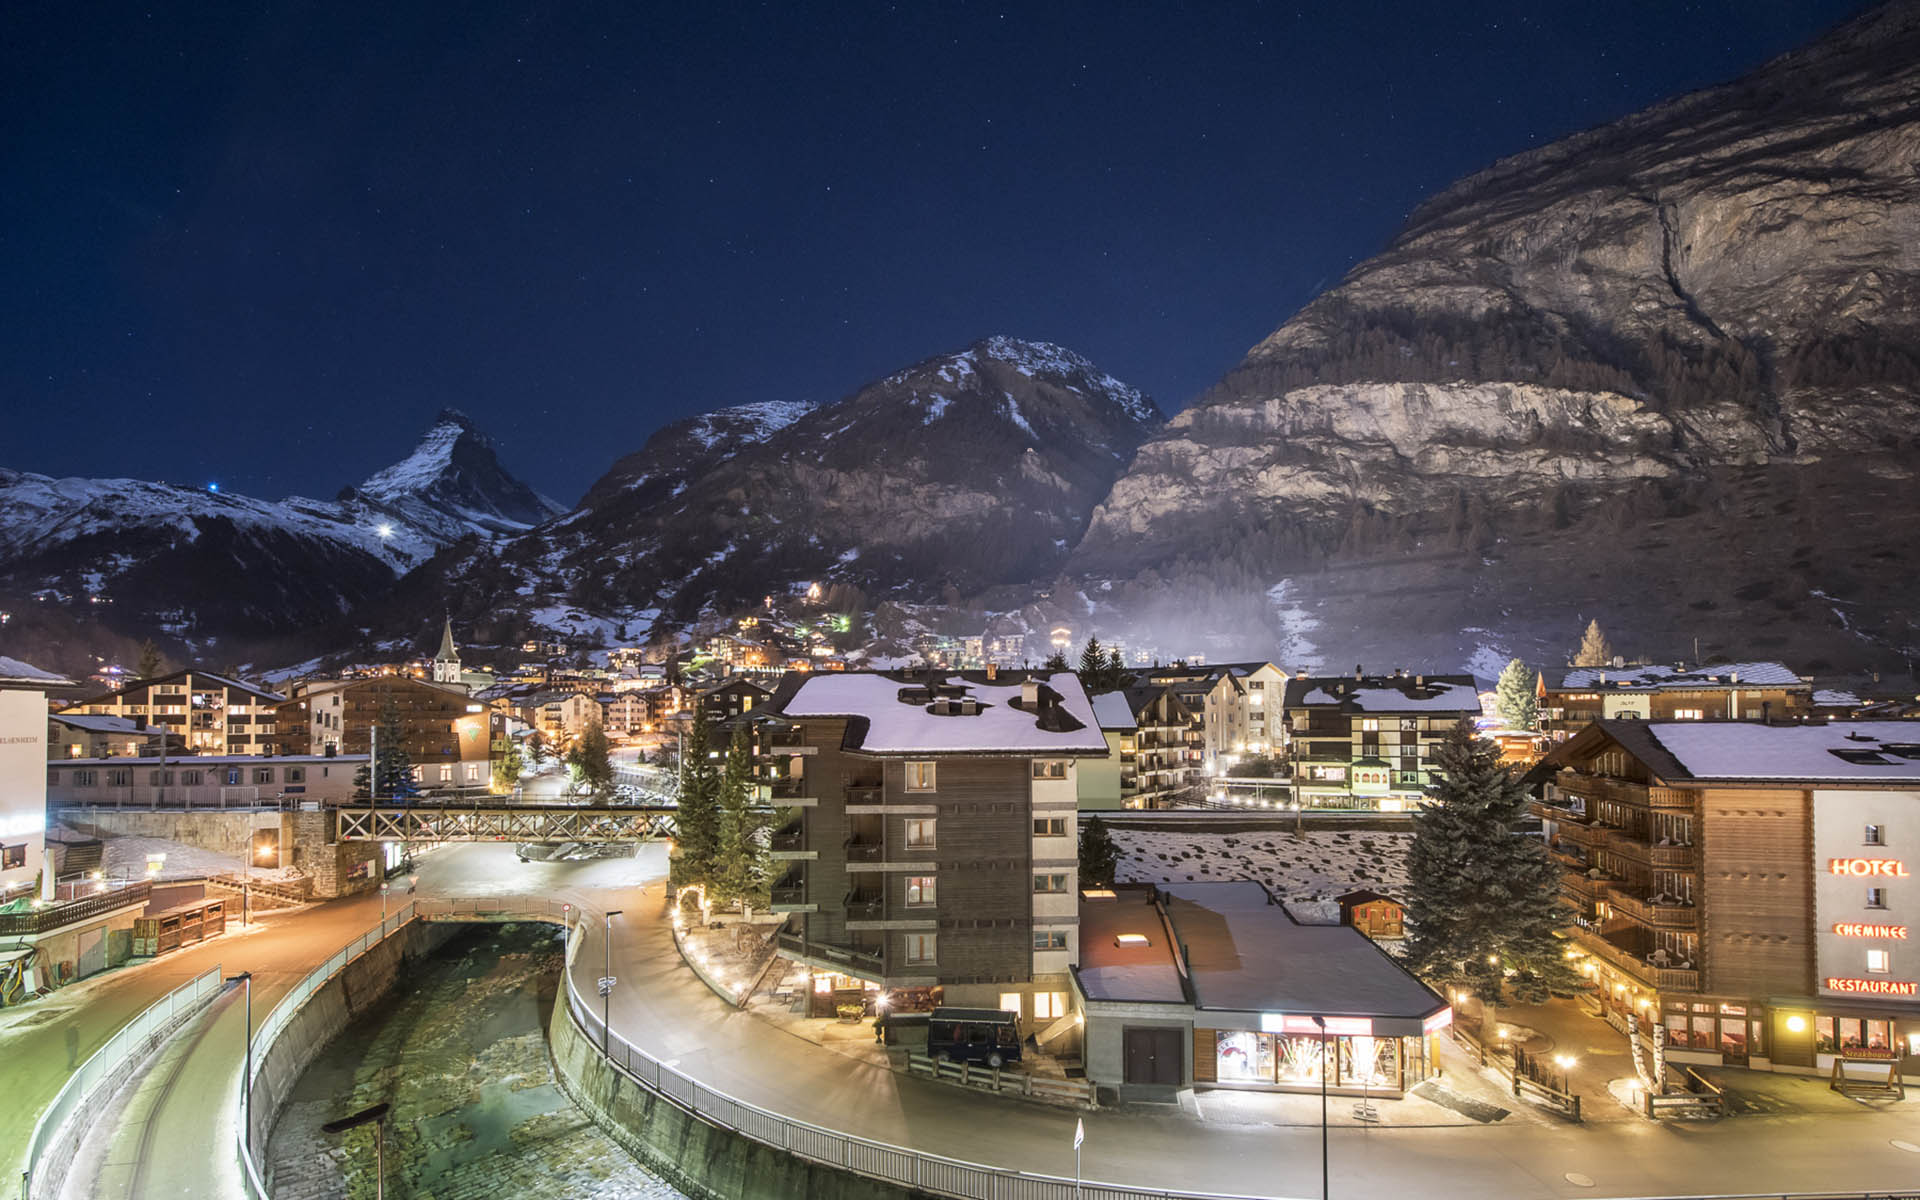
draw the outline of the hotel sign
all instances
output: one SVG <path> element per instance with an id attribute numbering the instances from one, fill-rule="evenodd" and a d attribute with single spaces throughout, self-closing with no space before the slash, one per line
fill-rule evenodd
<path id="1" fill-rule="evenodd" d="M 1906 925 L 1886 925 L 1849 922 L 1839 922 L 1832 925 L 1832 932 L 1840 936 L 1853 937 L 1906 940 L 1910 934 Z"/>
<path id="2" fill-rule="evenodd" d="M 1904 878 L 1909 876 L 1903 861 L 1888 859 L 1848 858 L 1834 858 L 1829 860 L 1829 872 L 1838 875 L 1865 877 L 1889 877 Z"/>
<path id="3" fill-rule="evenodd" d="M 1920 987 L 1915 982 L 1888 980 L 1827 977 L 1823 985 L 1826 990 L 1837 992 L 1912 997 Z"/>

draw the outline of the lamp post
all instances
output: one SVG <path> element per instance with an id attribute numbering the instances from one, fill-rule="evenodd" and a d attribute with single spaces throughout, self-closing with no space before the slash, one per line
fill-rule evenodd
<path id="1" fill-rule="evenodd" d="M 1322 1200 L 1329 1200 L 1328 1101 L 1328 1041 L 1326 1021 L 1322 1016 L 1315 1015 L 1311 1018 L 1319 1030 L 1322 1063 L 1321 1078 L 1322 1154 Z"/>
<path id="2" fill-rule="evenodd" d="M 383 1200 L 384 1192 L 384 1119 L 390 1108 L 389 1102 L 382 1102 L 371 1107 L 341 1119 L 324 1124 L 321 1128 L 324 1133 L 339 1133 L 370 1122 L 376 1126 L 376 1200 Z"/>
<path id="3" fill-rule="evenodd" d="M 610 935 L 612 918 L 622 914 L 623 910 L 609 910 L 604 915 L 603 948 L 603 975 L 599 981 L 599 989 L 603 999 L 603 1055 L 610 1053 L 610 996 L 614 986 L 614 978 L 611 974 L 610 965 Z"/>

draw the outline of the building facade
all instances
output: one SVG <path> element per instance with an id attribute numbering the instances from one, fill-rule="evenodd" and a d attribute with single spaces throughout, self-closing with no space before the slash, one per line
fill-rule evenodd
<path id="1" fill-rule="evenodd" d="M 424 788 L 487 786 L 490 778 L 490 761 L 498 717 L 463 689 L 407 677 L 382 675 L 363 679 L 314 681 L 302 684 L 279 706 L 280 753 L 291 755 L 369 755 L 375 728 L 391 705 L 407 750 Z M 588 708 L 598 710 L 590 698 L 582 698 Z"/>
<path id="2" fill-rule="evenodd" d="M 1657 666 L 1570 669 L 1556 686 L 1546 688 L 1541 703 L 1541 728 L 1563 739 L 1596 720 L 1632 719 L 1660 721 L 1695 720 L 1790 720 L 1803 718 L 1813 711 L 1813 685 L 1777 662 L 1747 662 L 1696 668 Z"/>
<path id="3" fill-rule="evenodd" d="M 1920 858 L 1920 730 L 1907 722 L 1851 722 L 1820 725 L 1628 720 L 1596 722 L 1559 747 L 1534 772 L 1544 796 L 1537 806 L 1552 851 L 1563 866 L 1562 901 L 1570 907 L 1581 965 L 1617 1026 L 1636 1019 L 1648 1035 L 1660 1028 L 1676 1061 L 1722 1063 L 1826 1075 L 1837 1057 L 1892 1062 L 1909 1081 L 1920 1081 L 1920 956 L 1909 934 L 1920 922 L 1920 888 L 1910 877 Z"/>
<path id="4" fill-rule="evenodd" d="M 1083 689 L 1070 672 L 998 680 L 941 673 L 932 681 L 903 675 L 853 672 L 790 675 L 764 708 L 788 727 L 770 750 L 768 796 L 785 814 L 774 830 L 775 908 L 790 915 L 778 943 L 784 956 L 814 968 L 817 989 L 885 990 L 903 1007 L 948 1005 L 1018 1009 L 1027 1022 L 1052 1022 L 1065 1014 L 1066 973 L 1077 948 L 1077 768 L 1083 759 L 1104 757 L 1108 750 Z"/>
<path id="5" fill-rule="evenodd" d="M 302 755 L 298 756 L 189 756 L 177 760 L 106 758 L 51 760 L 45 764 L 48 802 L 56 807 L 224 809 L 264 805 L 279 806 L 293 802 L 336 803 L 353 798 L 355 777 L 368 761 L 365 755 Z"/>
<path id="6" fill-rule="evenodd" d="M 86 700 L 62 711 L 78 714 L 105 715 L 131 719 L 178 736 L 189 752 L 197 754 L 270 754 L 279 742 L 277 725 L 279 709 L 286 697 L 222 675 L 192 668 L 155 678 L 142 680 L 115 691 Z"/>
<path id="7" fill-rule="evenodd" d="M 0 655 L 0 903 L 32 893 L 43 899 L 53 898 L 53 871 L 44 870 L 47 798 L 45 769 L 48 731 L 46 693 L 49 688 L 72 686 L 72 680 Z"/>
<path id="8" fill-rule="evenodd" d="M 1407 674 L 1368 676 L 1357 667 L 1351 676 L 1313 677 L 1300 673 L 1286 683 L 1282 705 L 1294 803 L 1303 808 L 1330 808 L 1404 812 L 1416 806 L 1432 778 L 1433 750 L 1461 720 L 1480 716 L 1479 695 L 1471 675 Z"/>
<path id="9" fill-rule="evenodd" d="M 1271 662 L 1252 662 L 1155 668 L 1144 673 L 1145 682 L 1171 685 L 1200 720 L 1203 739 L 1202 772 L 1212 776 L 1247 758 L 1269 756 L 1282 749 L 1281 699 L 1288 676 Z"/>
<path id="10" fill-rule="evenodd" d="M 1125 736 L 1120 737 L 1123 807 L 1147 809 L 1167 807 L 1199 791 L 1203 782 L 1203 762 L 1205 750 L 1204 716 L 1171 684 L 1148 684 L 1127 688 L 1124 693 L 1135 720 L 1131 758 L 1125 751 Z"/>

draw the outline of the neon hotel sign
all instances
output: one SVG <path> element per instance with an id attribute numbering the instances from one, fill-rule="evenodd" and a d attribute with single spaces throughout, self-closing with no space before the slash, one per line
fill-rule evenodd
<path id="1" fill-rule="evenodd" d="M 1831 858 L 1829 862 L 1829 873 L 1846 876 L 1907 878 L 1909 873 L 1902 860 L 1858 858 Z"/>

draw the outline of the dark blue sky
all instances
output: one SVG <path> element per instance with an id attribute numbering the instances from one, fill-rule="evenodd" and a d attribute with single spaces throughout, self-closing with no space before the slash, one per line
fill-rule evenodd
<path id="1" fill-rule="evenodd" d="M 437 408 L 463 407 L 503 444 L 508 466 L 566 503 L 661 423 L 696 411 L 768 398 L 833 399 L 890 370 L 994 332 L 1061 342 L 1148 391 L 1170 412 L 1190 401 L 1315 292 L 1382 245 L 1422 196 L 1494 159 L 1741 72 L 1861 9 L 1854 0 L 1731 0 L 1695 3 L 997 4 L 262 4 L 94 5 L 12 4 L 0 18 L 0 386 L 7 415 L 0 465 L 59 474 L 126 474 L 261 493 L 327 495 L 403 454 Z"/>

